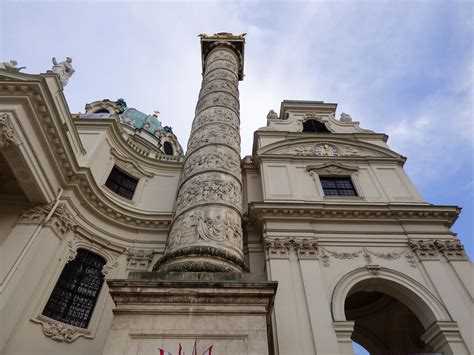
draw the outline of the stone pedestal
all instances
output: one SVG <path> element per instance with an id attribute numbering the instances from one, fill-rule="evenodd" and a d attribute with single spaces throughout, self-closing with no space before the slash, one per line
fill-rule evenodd
<path id="1" fill-rule="evenodd" d="M 128 354 L 158 354 L 158 346 L 176 354 L 180 343 L 187 354 L 191 354 L 195 340 L 197 340 L 197 353 L 202 354 L 209 346 L 213 345 L 213 354 L 223 355 L 228 354 L 269 354 L 268 329 L 270 322 L 270 315 L 278 282 L 256 280 L 253 274 L 233 273 L 216 273 L 146 272 L 130 274 L 130 280 L 108 280 L 110 293 L 116 305 L 114 312 L 114 319 L 103 354 L 109 355 Z"/>

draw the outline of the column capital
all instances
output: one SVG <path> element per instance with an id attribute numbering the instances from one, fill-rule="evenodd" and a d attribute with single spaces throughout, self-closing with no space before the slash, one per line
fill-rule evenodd
<path id="1" fill-rule="evenodd" d="M 213 35 L 201 34 L 199 36 L 201 39 L 201 46 L 202 64 L 203 72 L 204 74 L 206 60 L 208 55 L 215 47 L 220 46 L 226 47 L 233 51 L 237 56 L 239 60 L 239 65 L 238 76 L 240 81 L 243 80 L 244 74 L 244 61 L 245 33 L 238 35 L 233 34 L 224 32 L 220 32 Z"/>

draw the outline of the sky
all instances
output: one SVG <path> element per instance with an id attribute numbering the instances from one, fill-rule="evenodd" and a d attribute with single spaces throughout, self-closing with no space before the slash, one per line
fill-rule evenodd
<path id="1" fill-rule="evenodd" d="M 383 1 L 257 1 L 38 1 L 0 0 L 0 61 L 16 59 L 27 73 L 39 73 L 51 69 L 53 56 L 62 61 L 66 56 L 71 57 L 76 71 L 64 90 L 71 112 L 83 112 L 85 104 L 96 100 L 124 98 L 128 105 L 146 113 L 159 110 L 162 124 L 171 126 L 184 148 L 188 139 L 201 79 L 200 45 L 198 34 L 219 32 L 246 33 L 245 78 L 240 84 L 242 156 L 251 154 L 253 132 L 266 124 L 266 115 L 271 108 L 278 112 L 283 99 L 318 100 L 338 103 L 337 117 L 342 112 L 348 113 L 365 128 L 388 134 L 390 148 L 408 158 L 405 169 L 426 201 L 434 204 L 463 206 L 463 212 L 452 229 L 458 233 L 470 256 L 474 258 L 473 225 L 473 136 L 473 37 L 474 1 Z"/>
<path id="2" fill-rule="evenodd" d="M 271 108 L 278 112 L 283 99 L 319 100 L 338 103 L 338 114 L 345 112 L 361 123 L 361 127 L 388 134 L 390 147 L 408 158 L 405 168 L 424 198 L 434 204 L 463 206 L 463 211 L 453 229 L 463 241 L 470 255 L 474 257 L 473 226 L 473 70 L 473 30 L 474 4 L 469 1 L 343 1 L 292 2 L 256 1 L 192 1 L 188 2 L 142 1 L 42 1 L 0 0 L 0 60 L 16 59 L 27 73 L 39 73 L 51 69 L 53 56 L 60 60 L 71 56 L 76 71 L 64 90 L 71 112 L 83 112 L 85 104 L 96 100 L 124 98 L 129 106 L 147 113 L 159 110 L 162 123 L 171 126 L 184 148 L 188 139 L 201 79 L 200 44 L 197 34 L 223 32 L 246 33 L 245 78 L 240 84 L 241 110 L 242 155 L 251 154 L 253 132 L 266 124 L 266 115 Z"/>

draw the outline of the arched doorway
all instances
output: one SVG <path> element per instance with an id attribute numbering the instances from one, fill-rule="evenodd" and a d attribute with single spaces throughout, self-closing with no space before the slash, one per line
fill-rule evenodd
<path id="1" fill-rule="evenodd" d="M 394 270 L 381 267 L 377 267 L 376 272 L 372 269 L 366 267 L 353 270 L 345 275 L 338 281 L 333 290 L 331 304 L 334 326 L 340 349 L 340 354 L 353 354 L 352 347 L 353 340 L 361 345 L 373 354 L 405 354 L 410 353 L 441 354 L 469 354 L 467 348 L 461 337 L 456 323 L 450 316 L 443 304 L 428 289 L 418 282 L 405 274 Z"/>
<path id="2" fill-rule="evenodd" d="M 385 293 L 376 291 L 367 291 L 361 290 L 349 294 L 345 301 L 345 309 L 346 319 L 354 321 L 354 329 L 352 335 L 352 339 L 360 344 L 372 354 L 403 353 L 430 353 L 434 350 L 420 339 L 425 331 L 423 326 L 415 314 L 405 305 L 397 299 Z"/>

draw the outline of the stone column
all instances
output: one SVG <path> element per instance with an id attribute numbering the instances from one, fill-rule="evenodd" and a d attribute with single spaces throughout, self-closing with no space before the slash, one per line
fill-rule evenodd
<path id="1" fill-rule="evenodd" d="M 243 261 L 243 244 L 241 223 L 242 215 L 242 181 L 240 163 L 240 126 L 238 81 L 243 79 L 243 65 L 244 37 L 225 33 L 221 33 L 211 36 L 201 35 L 201 41 L 203 68 L 203 78 L 179 186 L 175 214 L 171 225 L 164 256 L 155 264 L 154 270 L 180 271 L 239 272 L 248 268 Z"/>

